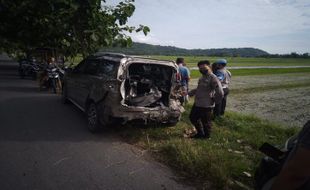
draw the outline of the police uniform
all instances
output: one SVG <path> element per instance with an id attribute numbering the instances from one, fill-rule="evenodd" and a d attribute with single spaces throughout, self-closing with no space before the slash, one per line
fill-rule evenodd
<path id="1" fill-rule="evenodd" d="M 195 101 L 193 106 L 189 117 L 191 122 L 195 127 L 197 131 L 197 134 L 202 137 L 209 137 L 211 128 L 211 114 L 212 110 L 217 102 L 221 101 L 223 97 L 223 91 L 221 83 L 213 73 L 209 73 L 205 75 L 204 75 L 199 79 L 197 88 L 189 92 L 190 97 L 191 96 L 195 95 Z"/>

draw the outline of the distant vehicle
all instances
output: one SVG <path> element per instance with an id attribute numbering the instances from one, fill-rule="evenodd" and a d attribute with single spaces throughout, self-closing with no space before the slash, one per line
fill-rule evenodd
<path id="1" fill-rule="evenodd" d="M 95 132 L 115 121 L 122 123 L 130 121 L 142 121 L 145 123 L 153 122 L 164 123 L 171 125 L 175 125 L 180 119 L 183 109 L 178 99 L 179 95 L 177 91 L 178 85 L 177 77 L 178 75 L 178 67 L 174 62 L 138 57 L 127 56 L 122 54 L 102 53 L 98 53 L 83 60 L 73 69 L 67 69 L 64 76 L 63 93 L 63 99 L 64 103 L 70 101 L 83 111 L 87 113 L 88 123 L 88 127 L 91 132 Z"/>

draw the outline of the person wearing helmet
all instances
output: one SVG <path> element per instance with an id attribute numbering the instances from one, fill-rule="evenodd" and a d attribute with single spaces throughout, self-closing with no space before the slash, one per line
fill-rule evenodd
<path id="1" fill-rule="evenodd" d="M 229 85 L 231 81 L 231 73 L 226 69 L 227 61 L 226 59 L 218 59 L 214 64 L 216 65 L 216 69 L 214 74 L 216 75 L 220 82 L 221 82 L 224 93 L 224 95 L 223 99 L 219 103 L 215 105 L 214 112 L 214 116 L 217 117 L 224 115 L 227 101 L 227 97 L 229 93 Z"/>

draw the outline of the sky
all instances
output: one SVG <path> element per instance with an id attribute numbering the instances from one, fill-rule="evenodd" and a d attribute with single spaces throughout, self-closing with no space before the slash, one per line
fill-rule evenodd
<path id="1" fill-rule="evenodd" d="M 190 49 L 229 48 L 252 47 L 261 49 L 271 53 L 279 53 L 281 54 L 294 52 L 301 53 L 310 52 L 310 0 L 135 0 L 136 9 L 133 16 L 129 20 L 128 24 L 136 26 L 143 24 L 150 27 L 151 31 L 146 37 L 141 33 L 130 35 L 134 41 L 158 45 L 167 45 Z M 116 2 L 118 0 L 109 0 Z"/>

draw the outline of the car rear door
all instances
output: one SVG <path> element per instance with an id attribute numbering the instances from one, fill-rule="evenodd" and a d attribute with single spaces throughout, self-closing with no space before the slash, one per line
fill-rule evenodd
<path id="1" fill-rule="evenodd" d="M 72 72 L 68 73 L 68 75 L 66 78 L 65 89 L 66 87 L 68 97 L 75 103 L 77 103 L 78 96 L 79 94 L 77 90 L 77 86 L 79 81 L 79 79 L 83 74 L 84 76 L 84 72 L 86 65 L 86 60 L 83 60 L 74 68 Z"/>
<path id="2" fill-rule="evenodd" d="M 87 59 L 86 62 L 86 67 L 84 71 L 84 74 L 79 77 L 77 81 L 76 86 L 78 92 L 77 103 L 83 107 L 83 109 L 86 104 L 86 101 L 92 89 L 95 84 L 96 75 L 97 73 L 99 60 L 97 59 Z"/>

